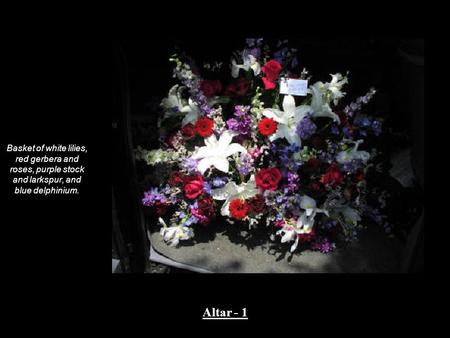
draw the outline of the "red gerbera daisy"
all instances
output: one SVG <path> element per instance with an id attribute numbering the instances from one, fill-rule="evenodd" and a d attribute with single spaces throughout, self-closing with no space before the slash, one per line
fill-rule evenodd
<path id="1" fill-rule="evenodd" d="M 259 122 L 258 126 L 260 133 L 264 136 L 269 136 L 275 133 L 277 129 L 277 122 L 270 118 L 264 118 Z"/>
<path id="2" fill-rule="evenodd" d="M 212 119 L 206 117 L 202 117 L 196 122 L 195 127 L 196 132 L 201 136 L 206 138 L 207 137 L 211 136 L 213 134 L 214 122 Z"/>
<path id="3" fill-rule="evenodd" d="M 248 215 L 249 210 L 249 206 L 245 200 L 238 199 L 232 200 L 229 206 L 229 210 L 233 218 L 240 220 L 244 218 Z"/>

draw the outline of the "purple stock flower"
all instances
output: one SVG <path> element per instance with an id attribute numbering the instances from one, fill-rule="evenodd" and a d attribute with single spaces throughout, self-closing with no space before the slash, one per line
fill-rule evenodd
<path id="1" fill-rule="evenodd" d="M 187 157 L 182 161 L 181 166 L 189 173 L 193 173 L 197 172 L 198 160 L 194 159 L 191 157 Z"/>
<path id="2" fill-rule="evenodd" d="M 212 194 L 212 188 L 210 183 L 206 181 L 204 181 L 203 188 L 206 193 L 210 195 Z"/>
<path id="3" fill-rule="evenodd" d="M 249 174 L 250 170 L 251 170 L 253 165 L 252 163 L 252 159 L 250 155 L 242 153 L 240 156 L 240 160 L 238 164 L 237 163 L 237 168 L 240 174 L 245 175 Z"/>
<path id="4" fill-rule="evenodd" d="M 142 204 L 145 206 L 150 206 L 154 205 L 158 200 L 162 203 L 166 203 L 167 202 L 167 198 L 164 194 L 159 192 L 157 188 L 153 188 L 147 192 L 144 192 L 144 197 L 142 200 Z"/>
<path id="5" fill-rule="evenodd" d="M 292 193 L 298 190 L 299 186 L 299 178 L 298 174 L 288 171 L 286 175 L 287 181 L 288 182 L 284 189 L 285 193 Z"/>
<path id="6" fill-rule="evenodd" d="M 237 132 L 241 134 L 242 135 L 247 135 L 250 131 L 252 123 L 252 119 L 250 115 L 249 114 L 250 107 L 248 106 L 241 106 L 237 105 L 239 106 L 235 106 L 234 118 L 232 118 L 227 121 L 227 125 L 229 129 Z"/>
<path id="7" fill-rule="evenodd" d="M 297 134 L 298 134 L 300 138 L 305 140 L 309 138 L 311 136 L 317 131 L 317 127 L 313 121 L 308 117 L 306 117 L 301 120 L 297 126 Z"/>

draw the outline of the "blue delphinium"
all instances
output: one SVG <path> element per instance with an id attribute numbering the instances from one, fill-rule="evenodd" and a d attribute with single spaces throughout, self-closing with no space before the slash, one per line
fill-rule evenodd
<path id="1" fill-rule="evenodd" d="M 316 133 L 317 129 L 317 128 L 316 124 L 312 121 L 310 117 L 305 117 L 298 123 L 296 131 L 300 138 L 304 140 L 308 139 L 309 137 Z"/>

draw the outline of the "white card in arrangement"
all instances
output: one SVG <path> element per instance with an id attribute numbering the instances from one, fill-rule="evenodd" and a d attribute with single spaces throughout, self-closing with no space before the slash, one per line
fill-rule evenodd
<path id="1" fill-rule="evenodd" d="M 280 85 L 280 94 L 299 96 L 306 96 L 307 94 L 308 85 L 308 81 L 306 80 L 281 78 Z"/>

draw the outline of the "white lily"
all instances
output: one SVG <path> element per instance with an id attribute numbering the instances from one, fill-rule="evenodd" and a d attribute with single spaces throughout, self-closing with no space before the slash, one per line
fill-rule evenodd
<path id="1" fill-rule="evenodd" d="M 343 151 L 338 153 L 336 157 L 336 161 L 341 164 L 344 164 L 349 163 L 354 160 L 361 160 L 364 164 L 370 159 L 370 155 L 368 152 L 364 151 L 358 151 L 359 144 L 360 145 L 363 141 L 364 140 L 359 140 L 355 142 L 355 146 L 349 150 Z"/>
<path id="2" fill-rule="evenodd" d="M 252 69 L 255 75 L 255 76 L 259 75 L 261 71 L 261 67 L 254 56 L 249 54 L 250 55 L 243 54 L 243 60 L 244 64 L 238 65 L 235 59 L 232 59 L 232 77 L 236 79 L 239 75 L 239 71 L 240 69 L 244 69 L 245 71 L 249 71 L 249 69 Z"/>
<path id="3" fill-rule="evenodd" d="M 316 201 L 310 197 L 306 195 L 301 197 L 300 207 L 306 211 L 298 218 L 297 225 L 301 231 L 300 233 L 310 233 L 314 225 L 314 221 L 315 217 L 318 213 L 323 213 L 329 216 L 328 210 L 317 208 Z"/>
<path id="4" fill-rule="evenodd" d="M 276 234 L 281 236 L 281 243 L 291 242 L 294 241 L 294 243 L 291 247 L 289 252 L 294 252 L 298 245 L 299 239 L 298 234 L 299 236 L 298 228 L 294 225 L 290 223 L 286 222 L 282 229 L 278 230 Z"/>
<path id="5" fill-rule="evenodd" d="M 296 107 L 294 98 L 290 95 L 285 95 L 283 102 L 283 111 L 275 109 L 266 109 L 263 111 L 263 115 L 274 120 L 278 123 L 278 127 L 276 133 L 275 133 L 269 137 L 270 141 L 272 142 L 279 138 L 284 138 L 291 144 L 295 144 L 301 147 L 301 142 L 300 138 L 297 133 L 296 129 L 298 124 L 307 114 L 309 110 L 301 107 Z"/>
<path id="6" fill-rule="evenodd" d="M 308 196 L 305 195 L 301 197 L 300 207 L 306 211 L 300 215 L 297 222 L 289 221 L 285 222 L 285 224 L 282 229 L 279 230 L 275 233 L 282 236 L 281 241 L 282 243 L 294 241 L 290 249 L 291 252 L 295 251 L 298 245 L 299 239 L 299 235 L 306 234 L 310 233 L 314 225 L 314 221 L 315 217 L 318 213 L 323 213 L 329 216 L 328 210 L 317 208 L 316 201 Z"/>
<path id="7" fill-rule="evenodd" d="M 190 97 L 187 103 L 181 97 L 181 92 L 186 88 L 177 86 L 179 85 L 174 85 L 170 90 L 167 98 L 164 98 L 161 103 L 161 106 L 165 111 L 163 119 L 166 119 L 173 116 L 182 115 L 186 115 L 181 122 L 183 127 L 189 123 L 194 123 L 201 117 L 200 111 L 197 105 Z"/>
<path id="8" fill-rule="evenodd" d="M 239 152 L 243 153 L 247 153 L 246 149 L 241 145 L 237 143 L 231 143 L 232 139 L 236 134 L 229 130 L 225 130 L 218 141 L 214 134 L 205 139 L 205 146 L 198 148 L 191 158 L 200 160 L 197 167 L 198 171 L 203 174 L 210 166 L 214 166 L 217 169 L 227 174 L 229 170 L 229 162 L 227 158 L 232 155 Z"/>
<path id="9" fill-rule="evenodd" d="M 331 213 L 337 216 L 340 214 L 343 216 L 345 221 L 349 223 L 355 224 L 362 220 L 359 211 L 356 209 L 352 208 L 346 200 L 342 198 L 338 201 L 333 202 L 334 206 L 331 208 Z"/>
<path id="10" fill-rule="evenodd" d="M 188 227 L 180 226 L 176 226 L 168 227 L 167 225 L 162 218 L 159 218 L 159 221 L 163 226 L 160 231 L 160 233 L 163 237 L 164 241 L 168 243 L 171 246 L 176 246 L 179 242 L 181 240 L 187 240 L 193 237 L 194 233 L 192 229 Z"/>
<path id="11" fill-rule="evenodd" d="M 256 176 L 252 175 L 247 183 L 243 183 L 239 185 L 232 181 L 227 183 L 223 188 L 215 189 L 212 190 L 212 195 L 213 199 L 218 200 L 225 200 L 225 201 L 221 209 L 221 216 L 230 216 L 229 206 L 230 202 L 236 199 L 248 199 L 253 197 L 257 195 L 259 191 L 255 183 L 255 177 Z"/>
<path id="12" fill-rule="evenodd" d="M 337 105 L 338 101 L 346 95 L 343 91 L 342 93 L 342 87 L 346 84 L 348 83 L 348 78 L 343 76 L 339 73 L 335 74 L 329 74 L 332 76 L 332 80 L 330 83 L 326 83 L 325 86 L 331 93 L 331 100 L 332 98 L 334 104 Z"/>
<path id="13" fill-rule="evenodd" d="M 305 105 L 299 106 L 302 112 L 310 113 L 312 117 L 327 117 L 331 118 L 340 125 L 340 119 L 338 115 L 332 111 L 328 101 L 324 97 L 326 94 L 326 86 L 322 82 L 318 82 L 311 86 L 310 87 L 309 92 L 312 93 L 312 100 L 310 105 Z"/>

